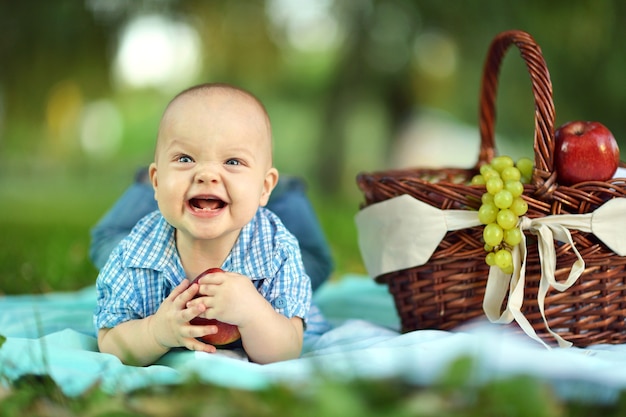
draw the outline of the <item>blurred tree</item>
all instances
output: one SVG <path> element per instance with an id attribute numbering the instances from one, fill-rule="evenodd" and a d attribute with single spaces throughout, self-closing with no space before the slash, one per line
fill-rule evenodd
<path id="1" fill-rule="evenodd" d="M 322 187 L 332 193 L 339 192 L 346 158 L 346 124 L 353 112 L 362 102 L 377 101 L 390 129 L 386 138 L 381 138 L 390 143 L 402 124 L 409 116 L 417 99 L 411 87 L 410 76 L 410 59 L 412 42 L 418 29 L 418 13 L 412 1 L 398 0 L 377 0 L 370 2 L 336 2 L 336 9 L 347 36 L 338 53 L 339 57 L 335 70 L 330 75 L 322 102 L 324 111 L 321 122 L 325 129 L 318 142 L 318 159 L 316 175 Z"/>
<path id="2" fill-rule="evenodd" d="M 279 76 L 282 63 L 279 48 L 271 38 L 265 11 L 265 3 L 258 1 L 220 1 L 208 2 L 200 0 L 189 0 L 176 3 L 177 12 L 189 17 L 204 43 L 203 50 L 205 69 L 202 82 L 219 79 L 258 88 L 265 84 L 272 84 L 280 83 Z"/>
<path id="3" fill-rule="evenodd" d="M 7 121 L 27 121 L 26 125 L 39 126 L 45 118 L 46 104 L 52 87 L 57 83 L 69 80 L 80 86 L 80 94 L 98 96 L 109 90 L 109 61 L 110 32 L 108 28 L 96 23 L 93 15 L 84 7 L 84 3 L 70 0 L 61 0 L 53 2 L 43 1 L 19 2 L 0 1 L 0 25 L 2 32 L 0 39 L 0 90 L 4 103 L 4 116 Z M 36 138 L 23 137 L 19 138 L 13 137 L 13 145 L 23 149 L 29 149 Z M 5 142 L 0 146 L 8 146 Z"/>
<path id="4" fill-rule="evenodd" d="M 542 46 L 553 80 L 558 123 L 575 118 L 596 119 L 610 127 L 626 150 L 626 130 L 621 113 L 626 92 L 626 84 L 621 82 L 626 60 L 622 43 L 626 3 L 619 0 L 581 0 L 576 2 L 532 0 L 512 3 L 495 0 L 444 2 L 433 0 L 367 0 L 352 2 L 328 0 L 317 4 L 327 5 L 338 26 L 337 44 L 323 52 L 296 52 L 288 40 L 293 25 L 277 26 L 269 12 L 272 8 L 311 6 L 305 1 L 293 4 L 276 0 L 255 1 L 147 0 L 130 2 L 106 0 L 54 1 L 37 0 L 26 2 L 0 2 L 0 103 L 4 109 L 4 127 L 0 133 L 0 148 L 27 151 L 38 147 L 45 126 L 60 138 L 66 135 L 64 120 L 58 109 L 63 106 L 76 110 L 87 98 L 113 95 L 110 70 L 121 26 L 139 14 L 158 13 L 190 22 L 198 31 L 203 42 L 204 71 L 199 81 L 217 79 L 238 83 L 275 99 L 298 100 L 317 123 L 315 152 L 307 156 L 321 187 L 330 193 L 341 190 L 347 162 L 355 154 L 348 145 L 350 123 L 365 123 L 373 108 L 380 120 L 381 130 L 367 133 L 383 144 L 380 149 L 389 149 L 404 121 L 422 106 L 440 107 L 467 123 L 476 124 L 479 81 L 485 52 L 491 39 L 500 31 L 516 28 L 529 31 Z M 529 86 L 522 64 L 503 68 L 498 130 L 511 137 L 532 128 Z M 419 53 L 421 36 L 427 33 L 442 33 L 455 50 L 456 69 L 446 78 L 426 77 L 420 68 L 433 58 Z M 362 108 L 372 102 L 369 115 Z M 22 134 L 5 134 L 22 128 Z"/>

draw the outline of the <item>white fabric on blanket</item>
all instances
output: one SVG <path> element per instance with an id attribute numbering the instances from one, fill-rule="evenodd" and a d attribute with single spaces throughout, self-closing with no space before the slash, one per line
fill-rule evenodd
<path id="1" fill-rule="evenodd" d="M 68 396 L 79 395 L 97 384 L 108 393 L 125 392 L 152 385 L 184 383 L 192 374 L 203 381 L 220 385 L 255 390 L 276 383 L 309 383 L 319 378 L 337 379 L 398 377 L 412 383 L 430 384 L 436 381 L 452 362 L 462 356 L 475 357 L 474 379 L 476 383 L 519 374 L 531 375 L 552 383 L 557 393 L 565 397 L 586 398 L 593 401 L 610 401 L 616 399 L 619 390 L 626 388 L 626 345 L 547 350 L 527 337 L 508 333 L 502 326 L 480 322 L 454 332 L 424 330 L 401 334 L 396 330 L 400 325 L 392 300 L 386 288 L 363 276 L 347 276 L 337 281 L 325 284 L 316 294 L 316 302 L 335 327 L 325 334 L 307 339 L 302 358 L 266 365 L 251 363 L 228 354 L 209 354 L 180 350 L 172 351 L 153 366 L 137 367 L 124 365 L 114 356 L 98 352 L 91 321 L 95 298 L 93 287 L 75 293 L 0 297 L 0 334 L 8 338 L 0 350 L 0 383 L 6 383 L 26 374 L 49 374 Z"/>

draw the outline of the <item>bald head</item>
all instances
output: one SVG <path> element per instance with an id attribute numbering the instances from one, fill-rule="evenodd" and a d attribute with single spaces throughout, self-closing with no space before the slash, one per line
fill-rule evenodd
<path id="1" fill-rule="evenodd" d="M 182 91 L 173 98 L 166 107 L 159 126 L 156 148 L 157 153 L 163 141 L 168 137 L 167 130 L 180 119 L 181 114 L 191 111 L 200 111 L 197 116 L 209 120 L 216 129 L 220 128 L 220 123 L 223 119 L 224 112 L 234 115 L 238 118 L 239 123 L 244 123 L 258 131 L 258 136 L 266 139 L 271 161 L 272 145 L 272 136 L 270 119 L 265 106 L 251 93 L 238 87 L 222 83 L 207 83 L 194 86 Z"/>
<path id="2" fill-rule="evenodd" d="M 269 117 L 265 107 L 258 98 L 251 93 L 241 88 L 225 83 L 207 83 L 194 86 L 180 92 L 172 99 L 166 108 L 165 113 L 175 103 L 181 99 L 190 96 L 209 96 L 213 94 L 218 95 L 233 95 L 234 97 L 238 97 L 242 99 L 249 100 L 257 105 L 259 109 L 266 117 L 269 125 Z"/>

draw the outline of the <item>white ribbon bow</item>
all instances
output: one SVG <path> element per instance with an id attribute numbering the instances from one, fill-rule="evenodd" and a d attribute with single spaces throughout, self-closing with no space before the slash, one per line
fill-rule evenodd
<path id="1" fill-rule="evenodd" d="M 407 195 L 402 195 L 369 206 L 359 211 L 355 217 L 358 233 L 358 243 L 368 274 L 373 277 L 399 270 L 424 265 L 429 259 L 447 232 L 481 225 L 477 211 L 463 210 L 442 210 Z M 538 294 L 538 306 L 547 329 L 561 347 L 568 347 L 573 344 L 565 340 L 549 328 L 544 309 L 545 298 L 550 287 L 562 292 L 570 288 L 584 272 L 585 264 L 572 239 L 570 230 L 577 230 L 593 234 L 615 253 L 620 256 L 626 256 L 626 219 L 621 218 L 626 212 L 626 198 L 613 198 L 591 213 L 578 214 L 553 215 L 532 219 L 522 216 L 518 227 L 523 231 L 528 231 L 537 236 L 541 271 L 541 276 Z M 498 323 L 509 323 L 514 319 L 529 336 L 548 347 L 537 335 L 528 321 L 521 312 L 524 294 L 526 263 L 526 239 L 523 232 L 523 240 L 512 250 L 514 270 L 509 276 L 496 267 L 490 268 L 483 305 L 486 316 L 490 321 Z M 556 261 L 555 240 L 570 244 L 577 258 L 571 267 L 568 278 L 563 282 L 558 282 L 555 277 Z M 500 308 L 508 289 L 509 297 L 505 311 L 500 314 Z"/>

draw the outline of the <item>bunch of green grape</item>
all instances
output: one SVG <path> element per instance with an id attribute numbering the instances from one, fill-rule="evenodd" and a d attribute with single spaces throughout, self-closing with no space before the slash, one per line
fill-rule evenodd
<path id="1" fill-rule="evenodd" d="M 480 167 L 480 173 L 472 178 L 471 184 L 475 185 L 479 184 L 486 186 L 486 191 L 481 198 L 481 205 L 478 212 L 479 221 L 485 225 L 483 232 L 484 248 L 487 253 L 485 260 L 488 266 L 497 266 L 504 272 L 508 274 L 513 273 L 513 266 L 511 249 L 522 241 L 522 233 L 518 227 L 519 218 L 527 212 L 529 206 L 522 196 L 524 189 L 523 183 L 529 183 L 533 169 L 533 161 L 528 158 L 520 158 L 516 164 L 510 156 L 498 156 L 493 158 L 491 162 Z"/>

